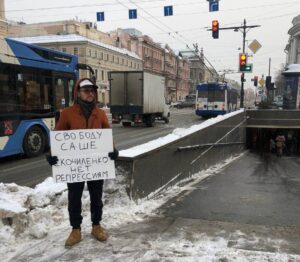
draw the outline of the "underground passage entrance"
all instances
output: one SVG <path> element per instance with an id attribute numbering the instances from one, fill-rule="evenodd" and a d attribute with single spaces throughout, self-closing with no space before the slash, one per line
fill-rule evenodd
<path id="1" fill-rule="evenodd" d="M 246 128 L 246 145 L 248 149 L 258 152 L 267 152 L 285 156 L 298 155 L 300 152 L 300 129 L 283 128 L 282 127 L 278 128 Z"/>

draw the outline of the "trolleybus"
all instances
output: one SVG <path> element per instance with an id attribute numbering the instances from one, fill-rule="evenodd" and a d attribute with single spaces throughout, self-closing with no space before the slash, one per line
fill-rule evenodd
<path id="1" fill-rule="evenodd" d="M 196 114 L 204 118 L 216 116 L 225 114 L 229 112 L 237 110 L 237 105 L 238 91 L 226 83 L 203 83 L 196 86 Z"/>
<path id="2" fill-rule="evenodd" d="M 78 60 L 77 56 L 72 55 L 33 45 L 6 38 L 0 38 L 0 158 L 15 154 L 24 154 L 29 157 L 37 156 L 43 152 L 47 146 L 49 141 L 48 137 L 49 133 L 55 126 L 55 117 L 57 113 L 72 102 L 72 93 L 75 82 L 79 78 L 78 68 L 91 69 L 90 67 L 78 64 Z"/>

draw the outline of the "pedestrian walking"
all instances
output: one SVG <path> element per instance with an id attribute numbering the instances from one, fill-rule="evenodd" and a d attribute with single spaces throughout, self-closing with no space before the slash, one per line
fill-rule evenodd
<path id="1" fill-rule="evenodd" d="M 275 153 L 276 151 L 276 144 L 273 138 L 270 138 L 270 151 L 271 153 Z"/>
<path id="2" fill-rule="evenodd" d="M 74 104 L 62 111 L 58 122 L 55 129 L 60 130 L 89 129 L 110 128 L 110 126 L 105 112 L 96 106 L 96 97 L 97 87 L 91 79 L 84 78 L 76 82 L 74 89 Z M 81 199 L 83 192 L 85 182 L 79 182 L 75 183 L 67 183 L 68 191 L 68 208 L 70 224 L 72 226 L 72 230 L 65 243 L 65 247 L 70 247 L 81 241 L 81 229 L 82 217 L 81 213 L 82 209 Z M 108 237 L 107 233 L 101 225 L 103 204 L 102 200 L 103 180 L 94 180 L 92 181 L 87 181 L 87 185 L 90 197 L 90 207 L 92 227 L 91 235 L 100 241 L 106 241 Z M 48 155 L 47 160 L 50 165 L 55 165 L 58 161 L 57 156 Z M 114 149 L 114 151 L 109 153 L 109 156 L 112 160 L 116 160 L 118 156 L 118 150 Z"/>
<path id="3" fill-rule="evenodd" d="M 285 136 L 281 134 L 280 134 L 276 137 L 275 141 L 276 139 L 276 144 L 277 156 L 282 156 L 284 147 L 285 147 Z"/>

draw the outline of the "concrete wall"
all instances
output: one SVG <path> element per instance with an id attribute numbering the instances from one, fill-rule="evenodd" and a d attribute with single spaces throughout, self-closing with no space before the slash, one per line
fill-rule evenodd
<path id="1" fill-rule="evenodd" d="M 245 149 L 246 133 L 245 129 L 246 123 L 246 115 L 245 111 L 184 137 L 159 148 L 132 158 L 120 158 L 117 163 L 118 175 L 125 175 L 127 179 L 127 191 L 131 198 L 135 200 L 145 197 L 151 193 L 165 186 L 172 184 L 220 162 L 236 154 L 240 153 Z"/>
<path id="2" fill-rule="evenodd" d="M 247 127 L 252 128 L 280 128 L 299 129 L 300 127 L 300 111 L 298 110 L 247 110 L 246 112 L 248 120 L 247 121 Z"/>

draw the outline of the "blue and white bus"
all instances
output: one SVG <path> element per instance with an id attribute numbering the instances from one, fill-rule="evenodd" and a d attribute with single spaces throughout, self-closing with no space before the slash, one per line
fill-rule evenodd
<path id="1" fill-rule="evenodd" d="M 37 156 L 43 152 L 48 144 L 48 140 L 49 131 L 55 127 L 55 117 L 59 111 L 70 104 L 73 98 L 72 93 L 75 82 L 79 76 L 78 70 L 80 67 L 77 56 L 75 56 L 6 38 L 0 38 L 0 158 L 11 155 L 18 154 L 24 154 L 29 157 Z"/>
<path id="2" fill-rule="evenodd" d="M 216 116 L 225 114 L 229 112 L 237 110 L 237 105 L 238 91 L 230 86 L 226 83 L 205 83 L 197 85 L 196 90 L 196 114 L 204 118 Z"/>

